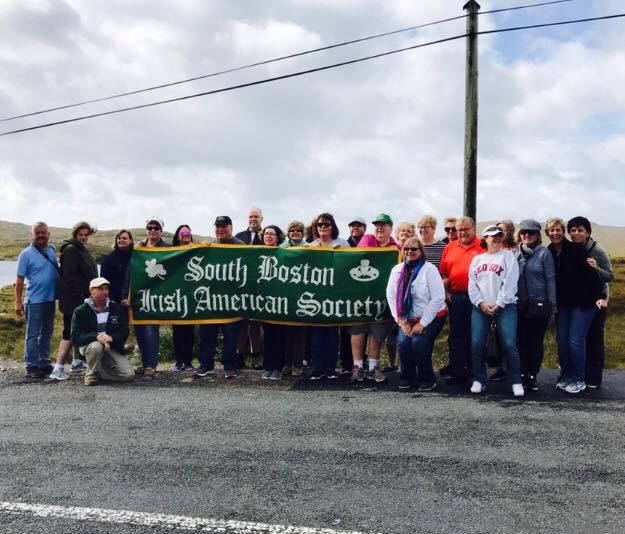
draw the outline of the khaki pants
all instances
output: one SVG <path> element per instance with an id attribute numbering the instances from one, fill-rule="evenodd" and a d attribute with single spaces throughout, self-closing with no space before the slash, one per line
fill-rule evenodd
<path id="1" fill-rule="evenodd" d="M 134 377 L 134 369 L 127 356 L 122 355 L 113 350 L 105 351 L 103 345 L 99 341 L 95 341 L 80 349 L 86 358 L 87 364 L 86 376 L 96 376 L 102 380 L 113 381 L 131 381 Z"/>
<path id="2" fill-rule="evenodd" d="M 242 355 L 250 354 L 255 355 L 259 355 L 263 350 L 263 335 L 261 325 L 259 322 L 253 321 L 243 321 L 242 320 L 237 343 L 237 354 Z"/>

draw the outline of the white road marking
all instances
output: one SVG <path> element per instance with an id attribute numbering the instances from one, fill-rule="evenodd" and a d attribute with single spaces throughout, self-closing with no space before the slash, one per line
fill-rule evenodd
<path id="1" fill-rule="evenodd" d="M 357 531 L 340 531 L 327 528 L 323 529 L 227 520 L 222 520 L 140 512 L 81 507 L 68 507 L 52 505 L 0 502 L 0 514 L 6 514 L 47 518 L 58 518 L 82 521 L 156 527 L 181 530 L 192 530 L 211 533 L 254 534 L 365 534 Z"/>

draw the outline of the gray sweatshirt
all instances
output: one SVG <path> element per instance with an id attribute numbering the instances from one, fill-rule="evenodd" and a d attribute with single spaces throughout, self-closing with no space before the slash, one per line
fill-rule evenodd
<path id="1" fill-rule="evenodd" d="M 609 282 L 614 281 L 614 274 L 610 258 L 607 252 L 600 246 L 598 242 L 591 238 L 590 237 L 587 241 L 585 246 L 591 257 L 595 259 L 598 265 L 597 271 L 600 279 L 605 283 L 605 288 L 606 298 L 609 298 Z"/>
<path id="2" fill-rule="evenodd" d="M 511 251 L 503 249 L 495 253 L 485 253 L 475 256 L 470 264 L 468 290 L 470 300 L 474 306 L 478 307 L 483 302 L 490 305 L 497 305 L 502 308 L 509 304 L 516 304 L 517 285 L 519 276 L 519 267 L 516 259 Z"/>

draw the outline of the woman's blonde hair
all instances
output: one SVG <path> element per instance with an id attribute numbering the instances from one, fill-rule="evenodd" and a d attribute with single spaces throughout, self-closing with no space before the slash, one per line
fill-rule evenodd
<path id="1" fill-rule="evenodd" d="M 407 222 L 401 222 L 396 226 L 395 231 L 395 238 L 399 239 L 400 232 L 405 231 L 407 230 L 411 232 L 413 236 L 416 235 L 416 228 L 414 224 Z"/>

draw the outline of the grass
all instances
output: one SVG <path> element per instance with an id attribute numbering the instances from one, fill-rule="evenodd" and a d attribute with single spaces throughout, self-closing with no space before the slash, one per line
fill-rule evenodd
<path id="1" fill-rule="evenodd" d="M 625 257 L 613 260 L 616 281 L 611 285 L 611 295 L 606 326 L 606 368 L 625 369 L 625 332 L 623 328 L 625 321 Z M 18 360 L 23 359 L 24 333 L 23 318 L 17 316 L 14 311 L 14 290 L 13 285 L 0 289 L 0 358 Z M 557 355 L 554 328 L 551 324 L 545 339 L 545 357 L 543 366 L 547 368 L 557 368 Z M 434 361 L 437 368 L 447 363 L 447 325 L 437 339 L 434 352 Z M 171 327 L 161 327 L 161 360 L 170 361 L 173 356 L 171 337 Z M 57 311 L 52 346 L 54 350 L 58 345 L 62 329 L 62 316 Z"/>

